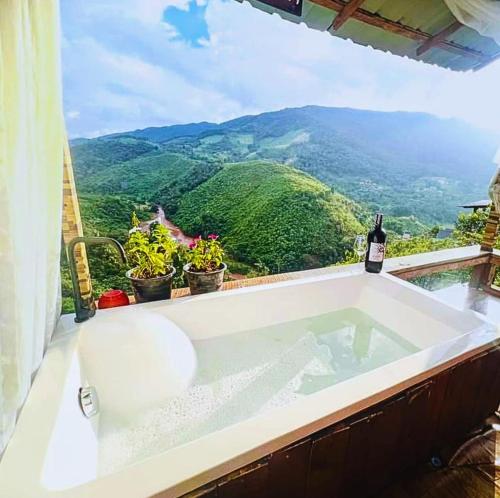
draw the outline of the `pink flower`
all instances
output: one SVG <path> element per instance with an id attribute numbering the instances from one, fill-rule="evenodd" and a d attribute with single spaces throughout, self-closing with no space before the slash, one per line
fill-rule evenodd
<path id="1" fill-rule="evenodd" d="M 196 247 L 197 243 L 197 242 L 198 241 L 194 240 L 189 244 L 188 248 L 189 246 L 189 249 L 194 249 Z"/>
<path id="2" fill-rule="evenodd" d="M 210 234 L 209 233 L 208 238 L 212 240 L 216 240 L 220 237 L 218 235 L 214 234 Z"/>
<path id="3" fill-rule="evenodd" d="M 201 235 L 197 235 L 194 239 L 194 241 L 198 241 L 202 239 Z"/>

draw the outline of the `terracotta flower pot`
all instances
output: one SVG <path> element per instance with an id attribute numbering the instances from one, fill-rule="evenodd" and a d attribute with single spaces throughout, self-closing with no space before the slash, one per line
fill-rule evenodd
<path id="1" fill-rule="evenodd" d="M 227 268 L 227 266 L 224 262 L 219 269 L 212 272 L 197 272 L 190 269 L 191 265 L 190 263 L 183 266 L 184 273 L 186 274 L 191 294 L 194 295 L 217 291 L 218 291 L 222 288 L 224 273 Z"/>
<path id="2" fill-rule="evenodd" d="M 175 268 L 172 266 L 170 273 L 166 275 L 147 279 L 137 278 L 130 276 L 134 269 L 127 271 L 126 275 L 130 280 L 133 288 L 135 299 L 137 303 L 160 300 L 170 299 L 171 295 L 173 278 L 176 272 Z"/>

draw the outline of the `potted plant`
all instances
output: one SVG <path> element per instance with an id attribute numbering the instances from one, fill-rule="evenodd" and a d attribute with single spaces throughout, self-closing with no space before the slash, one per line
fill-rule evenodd
<path id="1" fill-rule="evenodd" d="M 171 298 L 172 281 L 176 271 L 172 263 L 177 250 L 177 242 L 172 238 L 168 229 L 159 223 L 155 222 L 149 224 L 145 229 L 141 228 L 137 216 L 133 212 L 132 219 L 133 227 L 130 231 L 128 240 L 125 247 L 129 263 L 131 267 L 125 275 L 130 279 L 133 289 L 136 302 L 144 302 Z"/>
<path id="2" fill-rule="evenodd" d="M 193 295 L 216 291 L 220 290 L 223 283 L 224 273 L 227 268 L 226 264 L 222 260 L 224 253 L 218 235 L 211 234 L 204 240 L 200 235 L 194 239 L 188 247 L 186 254 L 186 258 L 189 262 L 183 268 L 189 284 L 191 294 Z"/>

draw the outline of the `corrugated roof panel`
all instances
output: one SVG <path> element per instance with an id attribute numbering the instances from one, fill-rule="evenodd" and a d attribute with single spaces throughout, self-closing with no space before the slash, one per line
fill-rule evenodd
<path id="1" fill-rule="evenodd" d="M 477 46 L 477 41 L 478 35 L 476 31 L 471 28 L 464 26 L 448 38 L 449 40 L 457 43 L 464 46 L 473 47 Z M 485 37 L 481 37 L 481 45 L 480 50 L 487 55 L 493 55 L 500 52 L 500 48 L 492 38 Z"/>
<path id="2" fill-rule="evenodd" d="M 427 63 L 448 67 L 448 65 L 454 66 L 460 65 L 461 57 L 443 52 L 440 48 L 430 48 L 424 55 Z"/>
<path id="3" fill-rule="evenodd" d="M 330 26 L 336 14 L 336 13 L 324 7 L 316 5 L 312 5 L 312 7 L 305 17 L 305 21 L 308 27 L 314 27 L 321 31 L 326 31 Z"/>
<path id="4" fill-rule="evenodd" d="M 388 0 L 365 0 L 362 5 L 363 8 L 371 12 L 377 12 L 384 4 Z"/>
<path id="5" fill-rule="evenodd" d="M 436 34 L 440 32 L 455 22 L 456 20 L 448 9 L 438 9 L 434 15 L 424 18 L 422 17 L 417 27 L 419 29 L 424 32 L 432 34 Z"/>
<path id="6" fill-rule="evenodd" d="M 416 50 L 423 42 L 366 23 L 350 17 L 337 32 L 330 32 L 332 35 L 351 40 L 359 44 L 390 52 L 396 55 L 407 56 L 413 59 L 461 71 L 472 69 L 486 60 L 435 47 L 418 57 Z M 455 19 L 442 0 L 365 0 L 361 9 L 389 20 L 419 30 L 428 35 L 434 36 L 453 23 Z M 338 13 L 335 9 L 326 7 L 325 0 L 303 0 L 303 14 L 300 18 L 279 10 L 256 0 L 248 0 L 253 6 L 268 13 L 278 13 L 282 18 L 296 23 L 305 22 L 309 28 L 325 31 Z M 457 44 L 483 53 L 488 57 L 500 53 L 500 47 L 492 39 L 482 36 L 471 28 L 463 27 L 447 39 Z"/>
<path id="7" fill-rule="evenodd" d="M 363 9 L 404 25 L 420 30 L 427 33 L 437 33 L 455 21 L 455 19 L 449 10 L 441 0 L 421 0 L 417 1 L 399 0 L 365 0 L 362 5 Z M 421 14 L 425 11 L 425 15 Z"/>
<path id="8" fill-rule="evenodd" d="M 399 17 L 402 15 L 402 11 L 410 7 L 412 2 L 406 2 L 406 4 L 400 5 L 393 2 L 388 2 L 386 1 L 375 11 L 372 12 L 378 14 L 381 16 L 391 20 L 398 21 Z M 369 10 L 366 5 L 361 5 L 365 10 Z"/>
<path id="9" fill-rule="evenodd" d="M 353 19 L 349 19 L 344 25 L 337 35 L 341 38 L 355 40 L 364 40 L 357 43 L 367 46 L 368 45 L 380 50 L 389 51 L 397 55 L 403 56 L 414 52 L 415 42 L 410 39 L 406 38 L 401 39 L 399 35 L 385 31 L 373 26 L 367 25 L 360 21 Z"/>

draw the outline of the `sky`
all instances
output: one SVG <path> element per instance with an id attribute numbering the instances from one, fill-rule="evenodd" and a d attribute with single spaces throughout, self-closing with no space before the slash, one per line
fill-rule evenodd
<path id="1" fill-rule="evenodd" d="M 61 0 L 63 67 L 65 115 L 70 137 L 93 137 L 115 132 L 173 124 L 205 121 L 220 122 L 243 115 L 313 104 L 386 111 L 398 110 L 427 112 L 446 118 L 459 118 L 479 127 L 500 132 L 500 60 L 478 72 L 459 73 L 388 54 L 291 23 L 234 0 Z"/>

